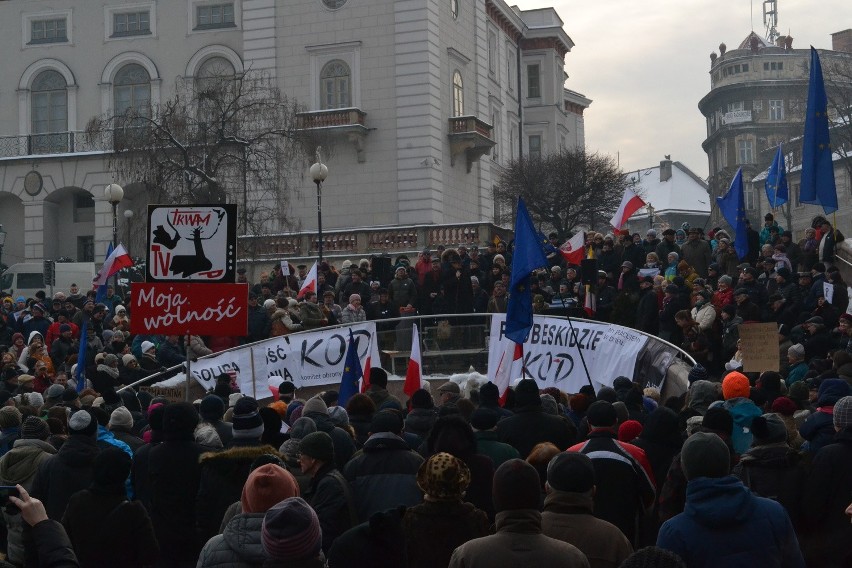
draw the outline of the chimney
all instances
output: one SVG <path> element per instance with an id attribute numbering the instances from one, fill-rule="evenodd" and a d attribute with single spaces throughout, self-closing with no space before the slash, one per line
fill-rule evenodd
<path id="1" fill-rule="evenodd" d="M 831 34 L 832 38 L 832 50 L 841 52 L 852 53 L 852 29 L 849 29 Z"/>
<path id="2" fill-rule="evenodd" d="M 665 155 L 665 159 L 660 162 L 660 182 L 664 182 L 669 180 L 672 176 L 672 162 L 669 155 Z"/>

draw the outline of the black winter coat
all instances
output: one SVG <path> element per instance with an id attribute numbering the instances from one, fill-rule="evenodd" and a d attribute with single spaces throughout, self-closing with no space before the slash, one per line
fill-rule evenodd
<path id="1" fill-rule="evenodd" d="M 89 487 L 92 480 L 92 471 L 94 459 L 100 451 L 94 436 L 71 435 L 56 454 L 42 463 L 33 483 L 32 496 L 39 499 L 44 503 L 48 516 L 54 520 L 61 520 L 69 501 L 73 494 Z"/>
<path id="2" fill-rule="evenodd" d="M 309 503 L 316 513 L 319 520 L 322 534 L 322 551 L 327 553 L 335 539 L 351 527 L 351 512 L 344 488 L 346 481 L 337 471 L 332 464 L 324 464 L 311 480 L 309 491 L 303 497 Z"/>
<path id="3" fill-rule="evenodd" d="M 528 456 L 535 445 L 542 442 L 551 442 L 561 450 L 565 450 L 575 443 L 577 434 L 576 429 L 571 422 L 545 413 L 539 405 L 515 408 L 515 415 L 499 422 L 497 426 L 498 439 L 515 447 L 524 459 Z"/>
<path id="4" fill-rule="evenodd" d="M 346 464 L 356 451 L 355 444 L 352 438 L 347 432 L 333 424 L 327 414 L 311 412 L 305 416 L 314 420 L 318 431 L 326 432 L 332 439 L 334 447 L 335 462 L 337 469 L 342 470 Z"/>

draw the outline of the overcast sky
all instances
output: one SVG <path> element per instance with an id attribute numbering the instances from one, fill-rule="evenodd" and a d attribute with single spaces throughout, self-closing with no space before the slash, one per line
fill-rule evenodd
<path id="1" fill-rule="evenodd" d="M 704 179 L 708 174 L 707 158 L 701 147 L 707 126 L 696 104 L 710 89 L 710 54 L 723 42 L 732 50 L 752 31 L 750 0 L 603 0 L 595 1 L 541 0 L 516 0 L 521 10 L 553 6 L 565 23 L 565 29 L 576 45 L 566 57 L 567 88 L 580 92 L 594 101 L 584 115 L 587 148 L 619 156 L 622 168 L 626 171 L 657 165 L 666 153 L 686 165 Z M 793 48 L 831 48 L 831 33 L 852 27 L 852 0 L 778 0 L 778 32 L 793 35 Z M 762 0 L 753 0 L 753 30 L 764 37 Z"/>

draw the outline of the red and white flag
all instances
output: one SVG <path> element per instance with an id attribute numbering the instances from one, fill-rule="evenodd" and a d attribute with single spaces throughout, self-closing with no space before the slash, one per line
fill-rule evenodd
<path id="1" fill-rule="evenodd" d="M 513 378 L 523 377 L 523 344 L 515 343 L 511 341 L 507 341 L 504 351 L 501 357 L 494 375 L 494 382 L 498 389 L 500 400 L 500 405 L 504 404 L 507 392 L 510 384 Z"/>
<path id="2" fill-rule="evenodd" d="M 596 295 L 592 289 L 591 285 L 585 285 L 585 295 L 584 310 L 587 315 L 591 317 L 596 313 Z"/>
<path id="3" fill-rule="evenodd" d="M 119 244 L 106 259 L 103 265 L 93 280 L 93 286 L 99 286 L 106 285 L 109 278 L 124 268 L 133 266 L 133 261 L 122 244 Z"/>
<path id="4" fill-rule="evenodd" d="M 420 341 L 418 327 L 414 323 L 412 334 L 412 341 L 411 352 L 406 373 L 403 392 L 410 398 L 414 392 L 422 387 L 422 367 Z"/>
<path id="5" fill-rule="evenodd" d="M 308 273 L 298 293 L 297 298 L 301 298 L 308 292 L 312 292 L 316 293 L 317 289 L 317 262 L 315 262 Z"/>
<path id="6" fill-rule="evenodd" d="M 580 231 L 562 245 L 560 247 L 560 252 L 564 259 L 570 264 L 579 265 L 585 257 L 585 233 Z"/>
<path id="7" fill-rule="evenodd" d="M 617 230 L 621 228 L 635 212 L 647 204 L 634 192 L 632 188 L 628 187 L 625 191 L 618 209 L 610 221 L 610 224 Z"/>
<path id="8" fill-rule="evenodd" d="M 360 392 L 364 393 L 370 388 L 370 379 L 371 365 L 373 346 L 373 334 L 370 334 L 370 337 L 368 345 L 367 356 L 364 365 L 362 365 L 362 377 L 360 380 Z"/>

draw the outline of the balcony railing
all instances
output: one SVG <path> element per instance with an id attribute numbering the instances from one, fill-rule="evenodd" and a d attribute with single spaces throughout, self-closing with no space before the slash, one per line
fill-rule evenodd
<path id="1" fill-rule="evenodd" d="M 345 137 L 353 146 L 356 152 L 358 161 L 363 163 L 366 159 L 365 152 L 365 139 L 370 130 L 366 125 L 366 119 L 367 113 L 358 108 L 349 108 L 335 109 L 297 113 L 297 128 L 303 133 L 320 132 L 326 135 L 337 135 Z M 307 141 L 309 145 L 314 142 Z"/>
<path id="2" fill-rule="evenodd" d="M 451 164 L 455 164 L 455 156 L 465 153 L 467 164 L 467 172 L 471 171 L 472 163 L 477 161 L 497 144 L 492 138 L 493 126 L 474 116 L 457 116 L 449 118 L 449 136 L 451 144 Z"/>
<path id="3" fill-rule="evenodd" d="M 67 131 L 54 133 L 6 136 L 0 136 L 0 158 L 11 158 L 43 155 L 100 152 L 110 152 L 114 151 L 113 134 L 110 130 L 93 134 L 80 131 Z"/>

